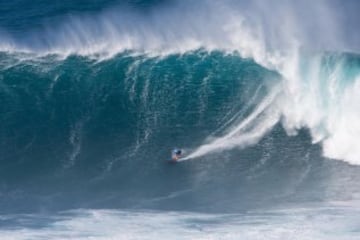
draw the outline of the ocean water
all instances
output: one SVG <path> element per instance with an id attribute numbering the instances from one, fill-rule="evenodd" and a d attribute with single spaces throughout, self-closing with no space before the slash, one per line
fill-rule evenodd
<path id="1" fill-rule="evenodd" d="M 307 1 L 296 2 L 285 0 L 273 1 L 180 1 L 139 1 L 93 0 L 72 1 L 19 0 L 0 3 L 0 239 L 11 239 L 359 239 L 360 232 L 360 33 L 358 29 L 360 5 L 355 0 Z M 177 164 L 168 164 L 174 147 L 183 148 L 185 155 Z"/>

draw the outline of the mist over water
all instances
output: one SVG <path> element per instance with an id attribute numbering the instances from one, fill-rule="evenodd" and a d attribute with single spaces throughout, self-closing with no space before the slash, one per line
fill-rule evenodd
<path id="1" fill-rule="evenodd" d="M 264 1 L 224 1 L 220 2 L 206 1 L 154 1 L 153 5 L 134 1 L 128 4 L 121 2 L 110 4 L 105 0 L 99 8 L 97 1 L 85 7 L 80 7 L 75 4 L 65 3 L 63 7 L 44 8 L 43 13 L 36 16 L 33 21 L 30 17 L 28 25 L 22 23 L 21 27 L 25 27 L 25 34 L 17 35 L 16 27 L 4 21 L 3 33 L 9 32 L 2 41 L 3 46 L 10 46 L 17 50 L 24 50 L 40 52 L 53 52 L 63 54 L 115 54 L 124 50 L 140 50 L 148 52 L 186 51 L 202 47 L 209 49 L 241 50 L 242 55 L 253 54 L 257 51 L 290 51 L 293 47 L 337 51 L 359 51 L 357 41 L 351 41 L 359 35 L 351 27 L 357 24 L 357 15 L 352 12 L 351 0 L 344 4 L 337 1 L 318 1 L 314 4 L 310 1 L 295 2 L 286 0 L 280 0 L 275 4 L 271 4 Z M 46 11 L 57 13 L 42 19 Z M 91 9 L 99 9 L 97 12 Z"/>

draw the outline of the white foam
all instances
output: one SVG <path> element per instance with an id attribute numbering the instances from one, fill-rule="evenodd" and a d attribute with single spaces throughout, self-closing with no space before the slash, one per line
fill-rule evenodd
<path id="1" fill-rule="evenodd" d="M 31 215 L 1 216 L 1 220 L 11 220 L 17 223 L 8 228 L 0 227 L 1 240 L 17 240 L 42 239 L 61 240 L 65 239 L 74 240 L 97 240 L 166 239 L 246 239 L 257 240 L 272 239 L 276 240 L 285 239 L 298 239 L 305 240 L 309 239 L 346 240 L 359 239 L 354 229 L 358 229 L 359 208 L 351 206 L 336 204 L 330 206 L 293 208 L 253 212 L 242 214 L 206 214 L 187 212 L 166 212 L 103 210 L 78 210 L 51 216 L 41 215 Z M 40 225 L 46 221 L 45 226 Z"/>
<path id="2" fill-rule="evenodd" d="M 326 130 L 331 133 L 329 135 L 324 141 L 323 146 L 325 156 L 336 159 L 344 159 L 350 163 L 359 165 L 360 163 L 360 113 L 360 77 L 358 77 L 353 84 L 345 89 L 342 97 L 338 99 L 338 103 L 330 111 L 326 119 Z"/>
<path id="3" fill-rule="evenodd" d="M 286 78 L 285 98 L 283 99 L 282 110 L 284 127 L 291 133 L 296 133 L 297 129 L 304 128 L 308 128 L 312 134 L 313 142 L 322 144 L 325 156 L 331 158 L 343 160 L 353 164 L 360 164 L 360 143 L 356 140 L 360 138 L 360 99 L 358 94 L 360 90 L 359 86 L 360 66 L 354 67 L 346 66 L 346 62 L 343 57 L 336 57 L 335 63 L 329 64 L 326 55 L 319 54 L 321 56 L 310 57 L 310 59 L 306 59 L 308 67 L 301 66 L 301 63 L 289 63 L 280 70 Z M 352 76 L 348 72 L 355 72 Z M 325 69 L 328 63 L 328 69 Z"/>

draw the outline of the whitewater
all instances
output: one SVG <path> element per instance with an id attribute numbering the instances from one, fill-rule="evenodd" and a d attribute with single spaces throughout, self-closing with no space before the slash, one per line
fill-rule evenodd
<path id="1" fill-rule="evenodd" d="M 0 3 L 0 197 L 0 234 L 5 239 L 240 239 L 355 239 L 359 238 L 360 164 L 360 33 L 357 29 L 359 4 L 355 1 L 300 1 L 279 0 L 271 3 L 263 1 L 127 1 L 97 0 L 53 4 L 47 1 Z M 183 148 L 186 154 L 177 164 L 169 164 L 170 152 L 175 147 Z"/>

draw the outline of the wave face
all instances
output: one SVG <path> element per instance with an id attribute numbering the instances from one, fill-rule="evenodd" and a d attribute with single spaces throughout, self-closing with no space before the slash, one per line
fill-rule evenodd
<path id="1" fill-rule="evenodd" d="M 360 135 L 360 76 L 359 33 L 352 28 L 357 22 L 357 3 L 350 1 L 346 3 L 317 1 L 310 10 L 306 7 L 309 1 L 299 3 L 283 0 L 271 6 L 261 1 L 225 2 L 201 1 L 194 3 L 187 1 L 131 1 L 124 3 L 113 1 L 95 1 L 88 5 L 67 2 L 58 7 L 44 2 L 40 10 L 21 10 L 13 15 L 6 14 L 0 21 L 0 120 L 0 188 L 2 212 L 44 211 L 80 208 L 108 208 L 151 209 L 216 212 L 231 212 L 292 203 L 359 200 L 359 194 Z M 178 165 L 167 164 L 173 147 L 183 147 L 187 155 Z M 3 9 L 25 9 L 9 3 L 0 3 Z"/>

